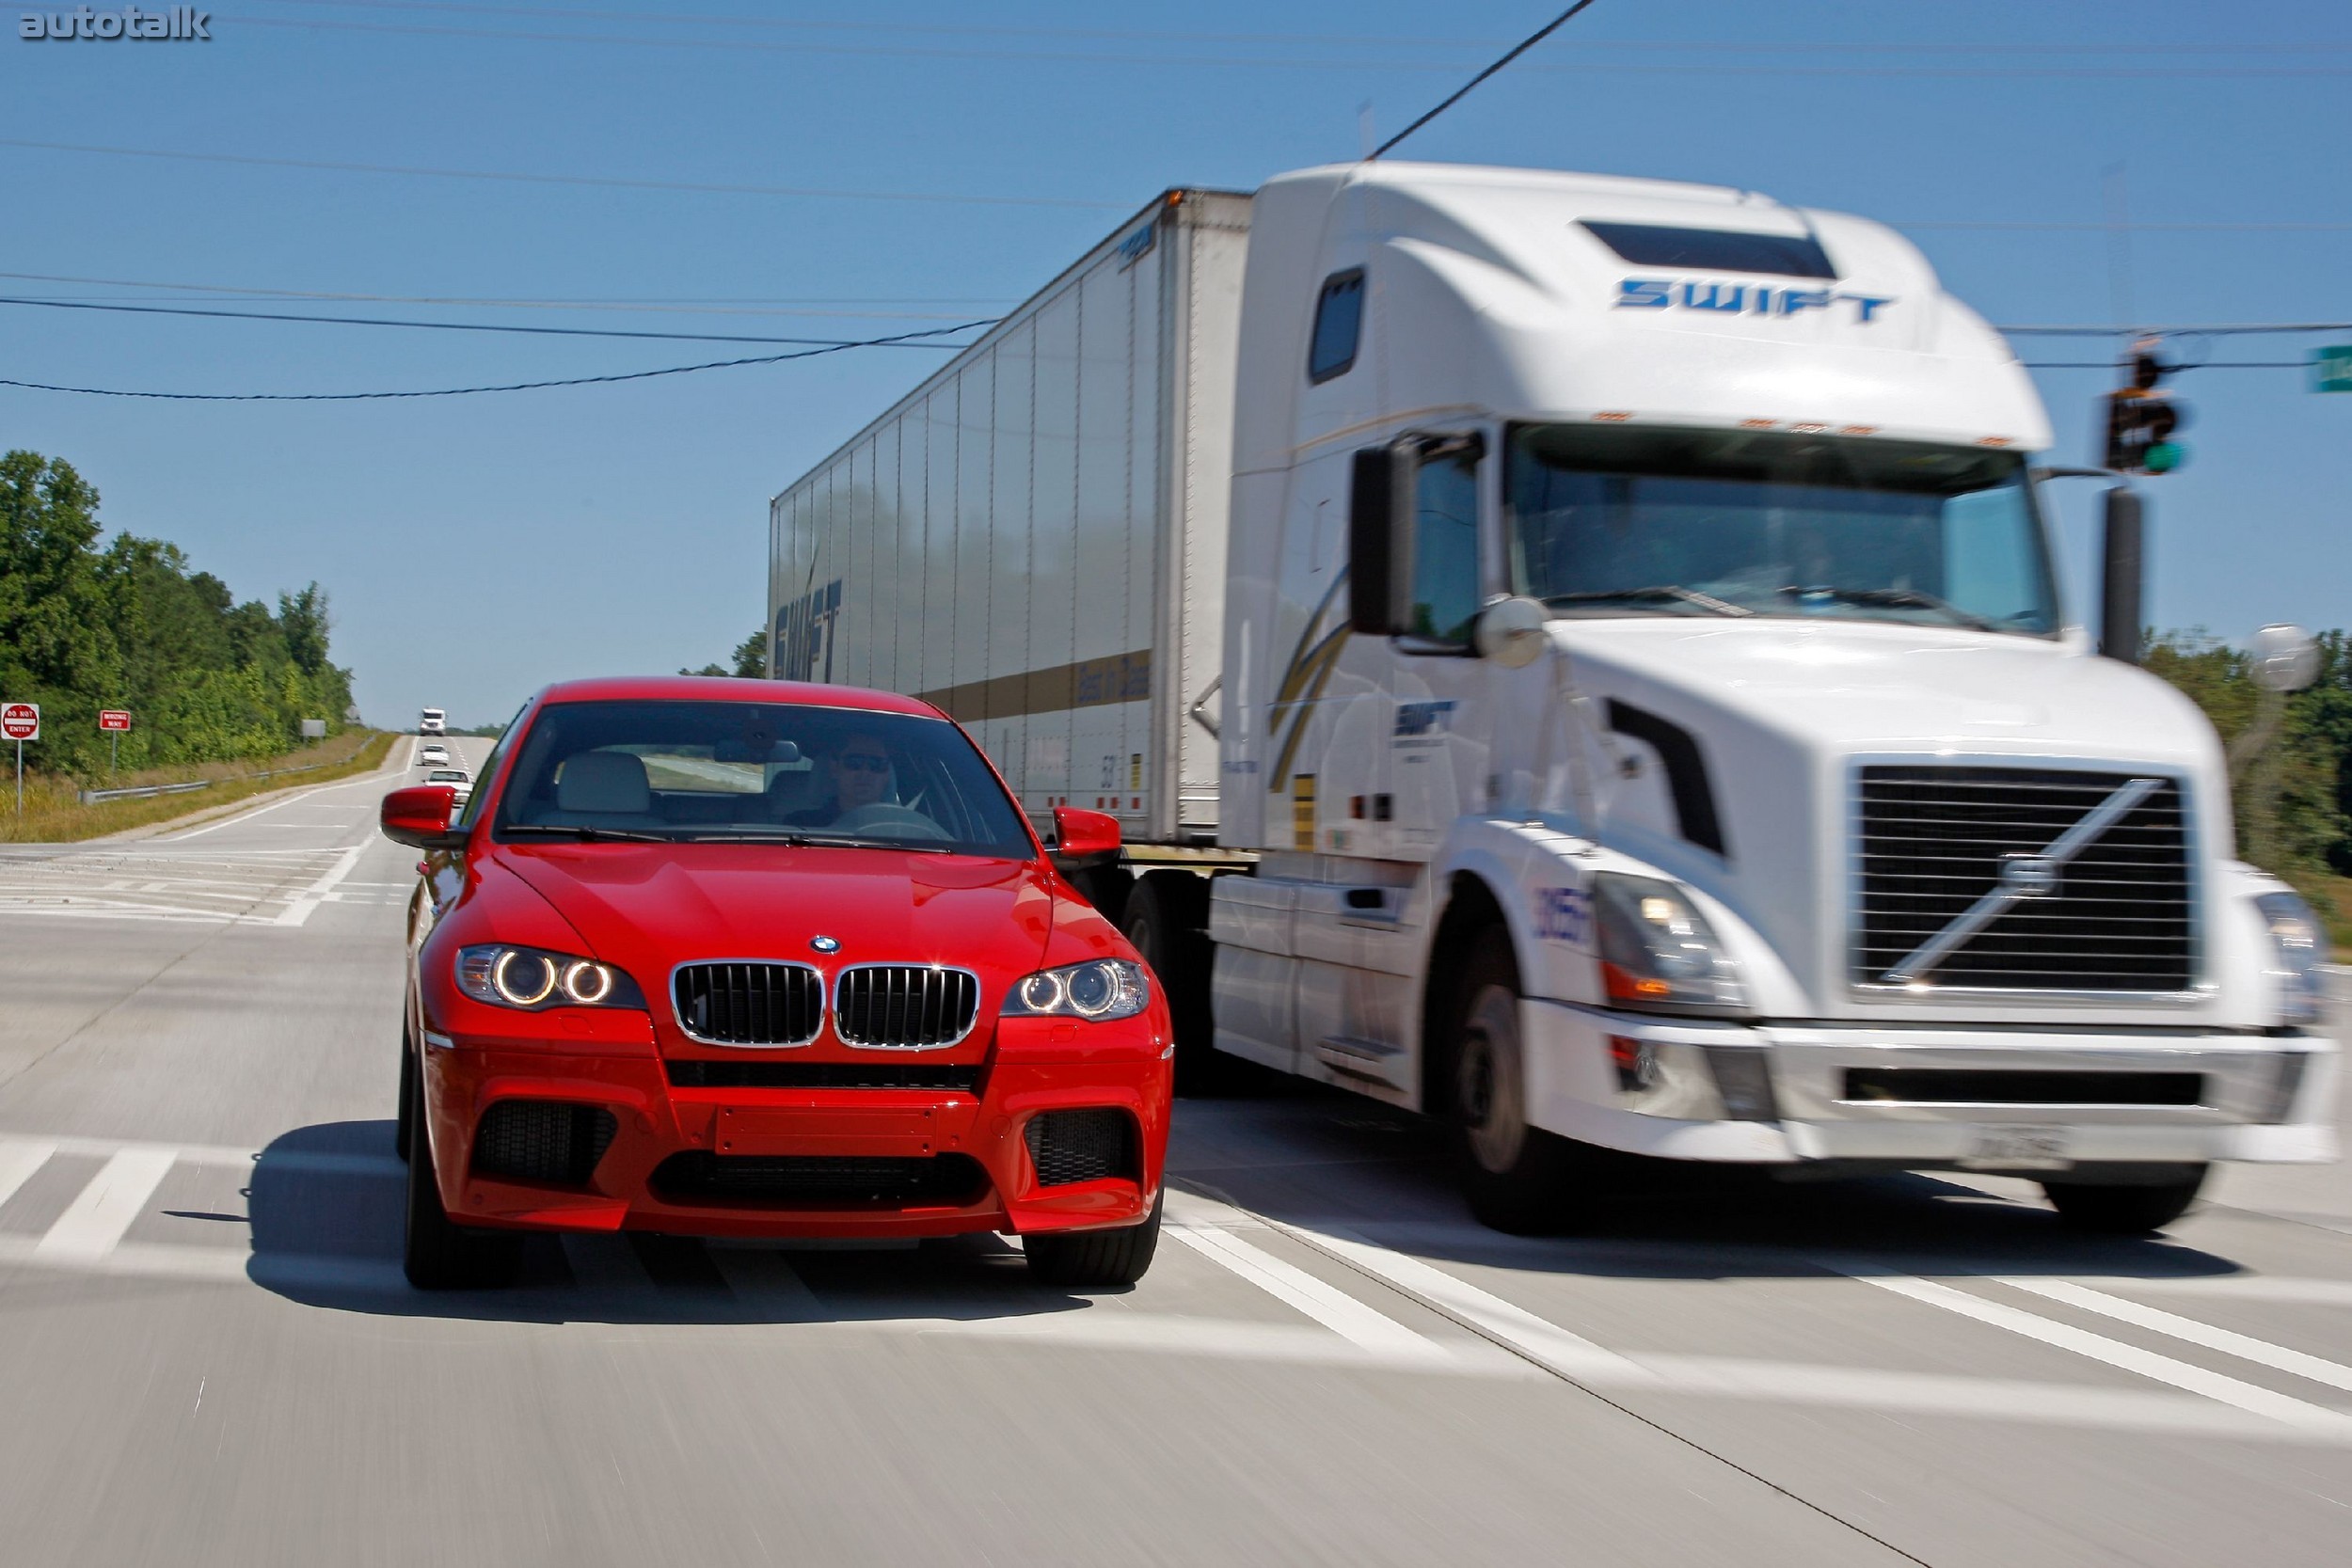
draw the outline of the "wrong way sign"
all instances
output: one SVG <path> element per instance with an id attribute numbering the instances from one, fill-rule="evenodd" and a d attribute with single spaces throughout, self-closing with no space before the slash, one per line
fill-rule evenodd
<path id="1" fill-rule="evenodd" d="M 38 705 L 20 703 L 0 704 L 0 736 L 14 741 L 38 740 L 40 729 L 40 712 Z"/>
<path id="2" fill-rule="evenodd" d="M 103 732 L 128 732 L 132 727 L 132 714 L 126 710 L 101 710 L 98 716 L 98 727 Z"/>

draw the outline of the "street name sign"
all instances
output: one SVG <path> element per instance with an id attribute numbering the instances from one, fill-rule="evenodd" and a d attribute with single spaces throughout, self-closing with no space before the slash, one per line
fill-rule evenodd
<path id="1" fill-rule="evenodd" d="M 2314 390 L 2322 392 L 2352 392 L 2352 345 L 2330 345 L 2316 350 L 2312 361 Z"/>
<path id="2" fill-rule="evenodd" d="M 0 704 L 0 737 L 19 742 L 36 740 L 40 737 L 40 717 L 39 705 L 20 703 Z"/>
<path id="3" fill-rule="evenodd" d="M 101 710 L 98 716 L 98 727 L 103 732 L 128 732 L 132 727 L 132 714 L 126 710 Z"/>

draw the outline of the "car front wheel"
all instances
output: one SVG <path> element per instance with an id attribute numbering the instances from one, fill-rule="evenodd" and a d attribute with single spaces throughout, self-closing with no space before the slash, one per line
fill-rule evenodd
<path id="1" fill-rule="evenodd" d="M 512 1277 L 520 1252 L 520 1238 L 513 1234 L 469 1231 L 454 1223 L 447 1212 L 437 1183 L 423 1098 L 422 1074 L 412 1065 L 406 1074 L 409 1081 L 410 1157 L 407 1164 L 403 1270 L 411 1284 L 420 1290 L 432 1291 L 497 1286 Z"/>
<path id="2" fill-rule="evenodd" d="M 1066 1289 L 1114 1289 L 1135 1285 L 1146 1273 L 1153 1258 L 1160 1230 L 1165 1190 L 1143 1223 L 1117 1228 L 1024 1236 L 1023 1248 L 1030 1274 L 1041 1283 Z"/>

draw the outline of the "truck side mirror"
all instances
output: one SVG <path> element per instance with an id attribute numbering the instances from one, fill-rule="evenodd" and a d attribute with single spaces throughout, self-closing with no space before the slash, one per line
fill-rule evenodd
<path id="1" fill-rule="evenodd" d="M 1546 629 L 1549 614 L 1542 603 L 1525 595 L 1498 598 L 1482 609 L 1474 627 L 1474 641 L 1479 655 L 1505 669 L 1520 669 L 1540 658 L 1548 643 Z"/>
<path id="2" fill-rule="evenodd" d="M 1351 487 L 1349 546 L 1349 629 L 1367 635 L 1384 637 L 1404 633 L 1410 626 L 1411 563 L 1414 558 L 1415 497 L 1421 442 L 1407 436 L 1382 447 L 1360 450 L 1354 454 Z"/>
<path id="3" fill-rule="evenodd" d="M 2104 492 L 2103 562 L 2103 600 L 2099 652 L 2104 656 L 2135 665 L 2142 661 L 2142 603 L 2144 585 L 2144 501 L 2138 491 L 2119 483 Z"/>

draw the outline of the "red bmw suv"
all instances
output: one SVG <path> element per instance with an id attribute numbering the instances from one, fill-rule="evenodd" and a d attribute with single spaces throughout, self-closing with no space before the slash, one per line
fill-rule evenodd
<path id="1" fill-rule="evenodd" d="M 1170 1014 L 1136 952 L 1060 876 L 1000 779 L 962 730 L 927 703 L 834 686 L 691 677 L 568 682 L 535 696 L 501 739 L 460 816 L 447 785 L 395 790 L 381 807 L 384 832 L 427 852 L 410 911 L 398 1146 L 409 1164 L 405 1263 L 421 1288 L 497 1283 L 510 1273 L 524 1230 L 646 1231 L 744 1237 L 924 1237 L 979 1230 L 1019 1234 L 1032 1272 L 1056 1284 L 1110 1287 L 1139 1278 L 1155 1248 L 1171 1091 Z M 1063 859 L 1115 851 L 1116 821 L 1066 807 L 1056 814 Z"/>

